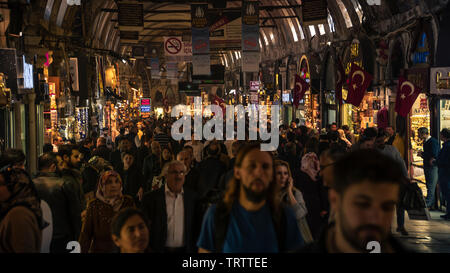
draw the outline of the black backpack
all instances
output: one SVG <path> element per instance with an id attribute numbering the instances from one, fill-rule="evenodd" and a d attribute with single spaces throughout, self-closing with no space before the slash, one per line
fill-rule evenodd
<path id="1" fill-rule="evenodd" d="M 222 253 L 230 219 L 230 212 L 223 201 L 217 203 L 214 218 L 215 231 L 214 234 L 214 240 L 215 248 L 217 253 Z M 280 217 L 272 217 L 274 227 L 277 238 L 279 252 L 285 252 L 286 232 L 286 219 L 285 210 L 282 206 Z M 271 208 L 272 216 L 274 213 Z"/>

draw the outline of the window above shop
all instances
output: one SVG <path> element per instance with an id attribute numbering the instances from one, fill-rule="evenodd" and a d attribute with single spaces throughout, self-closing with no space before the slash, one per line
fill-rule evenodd
<path id="1" fill-rule="evenodd" d="M 61 1 L 61 2 L 56 22 L 59 27 L 61 27 L 63 22 L 68 5 L 67 6 L 67 1 Z"/>
<path id="2" fill-rule="evenodd" d="M 320 35 L 325 35 L 326 34 L 325 29 L 323 24 L 319 24 L 318 27 Z"/>
<path id="3" fill-rule="evenodd" d="M 335 26 L 333 18 L 331 15 L 331 14 L 328 10 L 328 24 L 331 32 L 335 32 L 336 30 L 335 31 Z"/>
<path id="4" fill-rule="evenodd" d="M 269 44 L 267 37 L 268 36 L 266 36 L 264 31 L 262 31 L 263 36 L 265 43 L 266 46 L 270 45 Z"/>
<path id="5" fill-rule="evenodd" d="M 315 26 L 313 25 L 309 25 L 309 30 L 312 38 L 313 37 L 316 35 Z"/>
<path id="6" fill-rule="evenodd" d="M 291 20 L 289 20 L 289 23 L 293 37 L 294 41 L 296 42 L 298 41 L 298 37 L 294 26 Z"/>
<path id="7" fill-rule="evenodd" d="M 300 24 L 299 20 L 296 18 L 295 19 L 297 23 L 298 28 L 300 32 L 300 36 L 303 41 L 305 38 L 305 36 L 301 25 Z"/>
<path id="8" fill-rule="evenodd" d="M 362 23 L 363 13 L 361 6 L 357 0 L 352 0 L 352 3 L 357 14 L 359 19 L 360 23 Z"/>
<path id="9" fill-rule="evenodd" d="M 338 4 L 340 11 L 341 9 L 341 14 L 342 14 L 347 28 L 351 28 L 353 25 L 347 10 L 342 0 L 336 0 L 337 5 Z"/>

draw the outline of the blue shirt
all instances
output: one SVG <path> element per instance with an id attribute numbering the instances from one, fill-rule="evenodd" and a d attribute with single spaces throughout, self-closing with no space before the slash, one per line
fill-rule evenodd
<path id="1" fill-rule="evenodd" d="M 266 203 L 259 211 L 248 211 L 241 206 L 237 201 L 233 206 L 230 217 L 228 228 L 223 247 L 223 253 L 279 253 L 277 238 L 269 206 Z M 198 247 L 215 253 L 214 218 L 216 209 L 216 205 L 212 205 L 205 214 L 200 235 L 197 244 Z M 295 216 L 291 208 L 285 207 L 286 225 L 286 230 L 285 249 L 290 250 L 296 250 L 300 248 L 304 245 L 304 241 L 300 233 Z"/>

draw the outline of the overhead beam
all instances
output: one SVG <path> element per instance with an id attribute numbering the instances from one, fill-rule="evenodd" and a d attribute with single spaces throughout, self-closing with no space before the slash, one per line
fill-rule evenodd
<path id="1" fill-rule="evenodd" d="M 144 13 L 148 14 L 153 13 L 157 14 L 160 13 L 191 13 L 191 10 L 144 10 Z M 301 5 L 289 5 L 285 6 L 260 6 L 259 9 L 262 10 L 286 9 L 288 9 L 299 8 L 303 6 Z M 110 9 L 104 8 L 100 10 L 103 12 L 108 12 L 117 13 L 119 9 Z M 227 11 L 238 10 L 242 10 L 240 9 L 242 8 L 239 7 L 235 8 L 231 8 L 219 9 L 222 10 Z M 218 10 L 216 9 L 208 9 L 211 10 Z"/>
<path id="2" fill-rule="evenodd" d="M 191 22 L 191 20 L 183 19 L 167 19 L 157 20 L 149 19 L 145 19 L 144 22 L 160 23 L 165 22 L 170 22 L 168 23 L 177 22 Z M 109 21 L 114 22 L 118 22 L 118 19 L 112 19 Z"/>

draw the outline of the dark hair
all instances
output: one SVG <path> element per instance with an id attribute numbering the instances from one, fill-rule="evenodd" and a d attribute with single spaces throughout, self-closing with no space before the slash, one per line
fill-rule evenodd
<path id="1" fill-rule="evenodd" d="M 347 125 L 343 125 L 342 128 L 343 130 L 348 131 L 349 130 L 349 126 Z"/>
<path id="2" fill-rule="evenodd" d="M 418 129 L 418 133 L 421 134 L 423 134 L 428 135 L 429 133 L 428 129 L 426 127 L 422 127 Z"/>
<path id="3" fill-rule="evenodd" d="M 288 154 L 296 154 L 296 144 L 293 142 L 288 142 L 285 146 L 285 153 Z"/>
<path id="4" fill-rule="evenodd" d="M 107 143 L 107 141 L 105 137 L 102 136 L 98 138 L 97 141 L 98 142 L 99 140 L 101 145 L 106 145 Z"/>
<path id="5" fill-rule="evenodd" d="M 335 162 L 336 162 L 342 158 L 347 154 L 347 151 L 345 147 L 344 147 L 338 143 L 332 143 L 331 145 L 330 143 L 329 149 L 324 150 L 323 152 L 324 156 L 328 157 L 334 161 Z"/>
<path id="6" fill-rule="evenodd" d="M 113 217 L 111 225 L 111 234 L 116 236 L 120 238 L 120 234 L 123 227 L 128 219 L 135 215 L 139 215 L 142 218 L 146 225 L 149 230 L 149 223 L 148 219 L 144 213 L 139 209 L 129 207 L 121 210 Z"/>
<path id="7" fill-rule="evenodd" d="M 53 150 L 53 145 L 49 143 L 45 143 L 47 144 L 44 144 L 43 149 L 43 153 L 45 153 L 52 152 Z"/>
<path id="8" fill-rule="evenodd" d="M 18 149 L 7 149 L 1 154 L 0 159 L 0 168 L 1 168 L 9 164 L 14 165 L 18 164 L 22 164 L 26 161 L 26 157 L 22 150 Z"/>
<path id="9" fill-rule="evenodd" d="M 50 152 L 49 153 L 45 153 L 39 157 L 38 162 L 38 167 L 39 171 L 43 171 L 41 170 L 51 167 L 54 163 L 57 167 L 58 162 L 56 157 L 56 153 Z"/>
<path id="10" fill-rule="evenodd" d="M 335 182 L 334 189 L 340 194 L 344 193 L 346 189 L 353 185 L 365 182 L 368 182 L 377 184 L 381 183 L 402 184 L 405 178 L 403 176 L 399 163 L 390 157 L 383 154 L 375 149 L 360 149 L 348 154 L 335 163 L 333 170 L 334 172 Z"/>
<path id="11" fill-rule="evenodd" d="M 374 127 L 369 127 L 364 130 L 363 136 L 367 137 L 368 138 L 376 138 L 378 134 L 378 130 Z"/>
<path id="12" fill-rule="evenodd" d="M 313 137 L 307 140 L 305 147 L 305 154 L 308 153 L 312 152 L 316 154 L 317 156 L 319 153 L 319 140 L 317 138 Z"/>
<path id="13" fill-rule="evenodd" d="M 85 139 L 83 143 L 83 145 L 87 145 L 93 142 L 93 139 L 92 139 L 88 137 L 88 138 Z"/>
<path id="14" fill-rule="evenodd" d="M 381 129 L 378 131 L 377 138 L 386 138 L 388 136 L 386 131 L 382 129 Z"/>
<path id="15" fill-rule="evenodd" d="M 443 136 L 448 140 L 450 140 L 450 130 L 447 128 L 445 128 L 441 130 L 441 132 L 442 136 Z"/>
<path id="16" fill-rule="evenodd" d="M 66 155 L 70 158 L 73 150 L 78 150 L 79 152 L 79 148 L 75 145 L 71 144 L 63 144 L 65 145 L 60 145 L 58 148 L 58 155 L 62 157 L 64 160 L 64 155 Z"/>
<path id="17" fill-rule="evenodd" d="M 329 141 L 336 142 L 339 140 L 339 132 L 335 131 L 332 131 L 328 132 L 328 137 Z"/>

